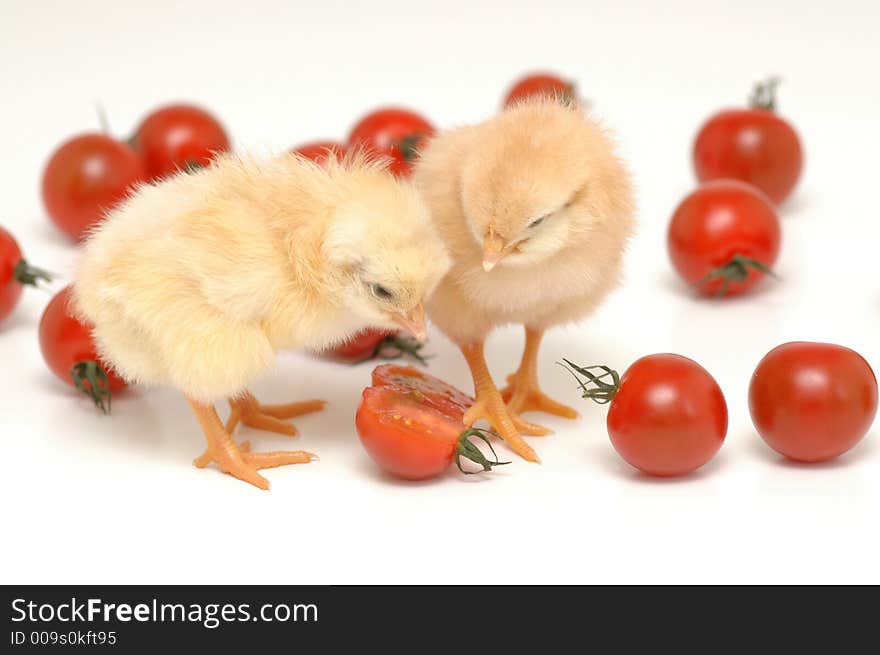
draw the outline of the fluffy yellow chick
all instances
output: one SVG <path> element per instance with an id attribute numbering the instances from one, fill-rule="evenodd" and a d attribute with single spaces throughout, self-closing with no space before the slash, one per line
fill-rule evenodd
<path id="1" fill-rule="evenodd" d="M 258 469 L 311 461 L 311 454 L 300 451 L 251 453 L 246 445 L 238 446 L 229 435 L 238 422 L 262 429 L 293 435 L 296 428 L 280 420 L 321 409 L 323 401 L 262 406 L 245 386 L 271 367 L 277 350 L 284 348 L 324 349 L 368 326 L 408 330 L 421 339 L 425 330 L 422 302 L 442 277 L 450 263 L 421 200 L 411 185 L 397 181 L 380 163 L 370 163 L 358 155 L 321 167 L 292 154 L 270 159 L 225 157 L 197 173 L 177 175 L 154 186 L 143 186 L 108 218 L 87 240 L 74 288 L 74 309 L 95 326 L 93 334 L 101 357 L 129 382 L 176 387 L 184 393 L 204 430 L 208 450 L 194 462 L 200 468 L 215 460 L 223 471 L 266 490 L 269 485 Z M 227 397 L 232 415 L 224 427 L 213 403 Z"/>
<path id="2" fill-rule="evenodd" d="M 623 251 L 635 223 L 630 177 L 605 132 L 579 109 L 546 99 L 520 104 L 479 125 L 449 131 L 433 138 L 421 155 L 414 177 L 454 262 L 427 306 L 430 319 L 463 350 L 474 380 L 476 403 L 464 417 L 468 425 L 485 418 L 515 452 L 531 462 L 540 460 L 519 433 L 538 435 L 550 432 L 519 417 L 525 411 L 542 411 L 569 418 L 578 417 L 575 411 L 550 399 L 538 388 L 537 357 L 542 333 L 552 326 L 581 319 L 596 308 L 618 281 Z M 512 322 L 525 325 L 525 349 L 519 369 L 508 378 L 509 386 L 500 393 L 490 376 L 483 352 L 483 341 L 494 327 Z"/>

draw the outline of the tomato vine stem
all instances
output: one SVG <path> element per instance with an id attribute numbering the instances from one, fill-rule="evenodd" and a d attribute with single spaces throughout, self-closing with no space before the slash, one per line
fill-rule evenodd
<path id="1" fill-rule="evenodd" d="M 771 112 L 775 112 L 777 102 L 776 95 L 777 89 L 781 82 L 781 78 L 774 76 L 755 84 L 749 99 L 749 104 L 752 108 L 759 109 L 763 109 Z"/>
<path id="2" fill-rule="evenodd" d="M 38 286 L 40 281 L 48 282 L 52 282 L 52 275 L 48 272 L 39 268 L 30 266 L 25 259 L 21 259 L 16 265 L 13 273 L 16 280 L 21 284 L 33 286 Z"/>
<path id="3" fill-rule="evenodd" d="M 70 373 L 76 388 L 92 400 L 96 406 L 106 415 L 110 412 L 112 396 L 109 387 L 109 381 L 103 369 L 94 360 L 82 360 L 76 362 L 71 368 Z"/>
<path id="4" fill-rule="evenodd" d="M 420 352 L 423 347 L 423 344 L 399 334 L 391 334 L 382 339 L 377 345 L 373 352 L 371 358 L 381 357 L 387 359 L 393 359 L 403 354 L 408 355 L 424 366 L 428 365 L 427 357 Z"/>
<path id="5" fill-rule="evenodd" d="M 569 372 L 576 381 L 582 392 L 582 397 L 591 399 L 598 404 L 606 404 L 612 401 L 620 389 L 620 377 L 617 371 L 607 366 L 599 365 L 584 367 L 575 364 L 569 360 L 563 358 L 563 362 L 557 362 L 563 369 Z M 606 382 L 603 378 L 611 377 L 611 382 Z M 603 371 L 600 375 L 592 372 L 597 370 Z"/>
<path id="6" fill-rule="evenodd" d="M 461 472 L 468 475 L 483 472 L 491 471 L 494 466 L 505 465 L 511 463 L 508 461 L 499 461 L 492 445 L 487 435 L 499 436 L 493 432 L 477 428 L 469 428 L 460 434 L 456 448 L 455 455 L 456 465 Z M 484 441 L 492 453 L 494 460 L 489 460 L 482 452 L 479 447 L 470 440 L 471 437 L 476 437 Z M 463 468 L 461 461 L 462 458 L 468 459 L 482 467 L 480 471 L 468 471 Z"/>
<path id="7" fill-rule="evenodd" d="M 778 279 L 774 271 L 759 261 L 740 254 L 735 254 L 728 263 L 714 269 L 692 285 L 696 288 L 700 288 L 717 279 L 721 278 L 722 282 L 716 295 L 722 297 L 726 295 L 732 282 L 744 282 L 747 278 L 751 269 L 756 270 L 771 277 Z"/>

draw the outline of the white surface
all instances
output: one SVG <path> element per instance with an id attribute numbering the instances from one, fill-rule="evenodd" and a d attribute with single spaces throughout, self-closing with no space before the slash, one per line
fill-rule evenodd
<path id="1" fill-rule="evenodd" d="M 877 84 L 879 4 L 872 2 L 610 2 L 530 3 L 411 2 L 213 3 L 4 2 L 0 9 L 2 223 L 14 231 L 32 262 L 68 273 L 77 253 L 47 221 L 37 193 L 41 167 L 54 145 L 74 133 L 97 128 L 92 103 L 102 100 L 118 133 L 126 133 L 152 106 L 176 99 L 198 100 L 221 115 L 241 148 L 281 148 L 320 137 L 342 137 L 360 114 L 380 104 L 403 103 L 423 111 L 440 126 L 483 118 L 496 110 L 507 84 L 525 70 L 546 67 L 571 75 L 619 137 L 638 184 L 640 233 L 629 253 L 627 283 L 593 320 L 548 335 L 541 359 L 541 379 L 552 394 L 583 409 L 578 423 L 537 417 L 558 430 L 553 437 L 530 439 L 545 462 L 540 466 L 518 461 L 490 476 L 401 485 L 380 475 L 362 450 L 352 426 L 355 406 L 372 366 L 345 367 L 298 354 L 282 355 L 276 374 L 253 389 L 268 402 L 322 395 L 332 402 L 326 412 L 300 420 L 296 446 L 320 453 L 320 463 L 267 471 L 273 490 L 267 494 L 213 470 L 196 470 L 189 461 L 203 449 L 202 437 L 182 398 L 169 390 L 120 396 L 107 419 L 48 374 L 37 348 L 36 327 L 47 295 L 31 291 L 0 331 L 3 362 L 0 582 L 37 583 L 752 582 L 879 582 L 880 427 L 856 449 L 833 464 L 809 467 L 786 464 L 766 448 L 751 428 L 744 396 L 752 369 L 767 349 L 791 339 L 831 340 L 855 348 L 880 367 L 876 250 L 880 230 L 876 212 Z M 665 254 L 664 231 L 673 207 L 693 185 L 688 148 L 701 121 L 721 106 L 742 103 L 752 82 L 770 72 L 784 75 L 780 110 L 795 121 L 806 146 L 806 172 L 796 196 L 785 209 L 781 281 L 738 301 L 710 302 L 694 299 L 673 276 Z M 716 376 L 727 396 L 732 419 L 728 439 L 718 458 L 690 479 L 657 482 L 638 475 L 619 460 L 606 438 L 603 408 L 580 401 L 570 379 L 553 362 L 561 356 L 624 368 L 639 356 L 658 351 L 680 352 L 698 360 Z M 469 390 L 466 365 L 449 343 L 434 333 L 430 371 Z M 522 336 L 512 328 L 493 335 L 487 348 L 497 380 L 516 366 Z M 247 431 L 259 450 L 289 446 L 284 439 Z"/>

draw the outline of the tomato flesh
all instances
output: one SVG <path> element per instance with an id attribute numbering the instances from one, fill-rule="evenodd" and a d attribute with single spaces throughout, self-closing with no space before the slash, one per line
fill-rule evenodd
<path id="1" fill-rule="evenodd" d="M 338 159 L 342 159 L 346 153 L 346 149 L 345 145 L 331 141 L 319 141 L 301 145 L 292 151 L 321 165 L 325 164 L 329 156 L 334 156 Z"/>
<path id="2" fill-rule="evenodd" d="M 372 375 L 373 386 L 392 388 L 412 399 L 434 409 L 444 415 L 461 422 L 465 413 L 473 403 L 474 399 L 453 386 L 412 366 L 406 366 L 394 364 L 384 364 L 375 368 Z"/>
<path id="3" fill-rule="evenodd" d="M 353 337 L 331 349 L 330 353 L 335 356 L 354 361 L 363 361 L 371 358 L 379 345 L 385 338 L 393 334 L 393 331 L 374 329 L 366 329 L 353 336 Z"/>
<path id="4" fill-rule="evenodd" d="M 728 424 L 728 410 L 722 391 L 710 374 L 695 362 L 683 356 L 671 354 L 656 354 L 639 359 L 622 375 L 618 392 L 611 403 L 607 417 L 607 427 L 612 444 L 621 457 L 637 469 L 654 476 L 678 476 L 694 471 L 712 459 L 724 443 Z"/>
<path id="5" fill-rule="evenodd" d="M 793 460 L 805 462 L 818 462 L 830 460 L 846 452 L 860 442 L 872 425 L 878 406 L 878 386 L 874 372 L 862 356 L 848 348 L 828 343 L 793 342 L 779 346 L 768 353 L 756 367 L 749 389 L 749 406 L 753 422 L 760 435 L 771 448 Z"/>

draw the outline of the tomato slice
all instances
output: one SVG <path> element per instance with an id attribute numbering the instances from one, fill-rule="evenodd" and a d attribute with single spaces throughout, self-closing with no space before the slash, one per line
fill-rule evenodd
<path id="1" fill-rule="evenodd" d="M 365 388 L 356 418 L 356 424 L 361 441 L 371 457 L 380 467 L 396 476 L 412 480 L 418 480 L 437 476 L 448 468 L 453 459 L 460 435 L 465 429 L 464 425 L 433 407 L 415 400 L 411 395 L 396 388 L 378 386 Z"/>
<path id="2" fill-rule="evenodd" d="M 383 364 L 373 370 L 372 381 L 374 386 L 393 388 L 403 395 L 436 410 L 446 416 L 461 422 L 464 414 L 473 404 L 474 399 L 451 385 L 414 367 L 394 364 Z"/>

